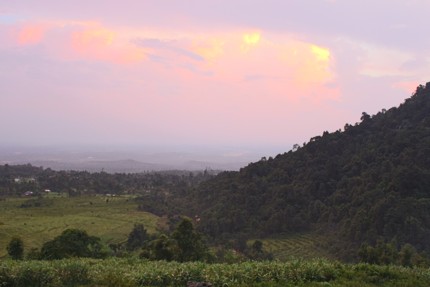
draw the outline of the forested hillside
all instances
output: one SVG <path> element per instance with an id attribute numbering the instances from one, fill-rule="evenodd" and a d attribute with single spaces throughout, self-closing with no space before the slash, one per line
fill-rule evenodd
<path id="1" fill-rule="evenodd" d="M 409 243 L 419 251 L 430 252 L 430 178 L 430 84 L 419 86 L 413 96 L 396 108 L 384 109 L 375 115 L 362 114 L 361 122 L 354 125 L 345 124 L 343 131 L 327 132 L 313 138 L 302 146 L 295 146 L 294 150 L 249 165 L 238 172 L 225 172 L 203 183 L 189 195 L 187 203 L 190 214 L 194 213 L 200 216 L 200 230 L 214 238 L 233 238 L 241 234 L 245 236 L 265 237 L 281 233 L 316 231 L 326 236 L 334 253 L 344 258 L 354 258 L 358 249 L 364 242 L 374 246 L 378 240 L 399 247 Z"/>

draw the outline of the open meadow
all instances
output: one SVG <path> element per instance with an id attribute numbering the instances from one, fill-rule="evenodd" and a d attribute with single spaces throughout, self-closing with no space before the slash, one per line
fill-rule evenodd
<path id="1" fill-rule="evenodd" d="M 105 244 L 124 242 L 135 223 L 142 223 L 150 233 L 154 232 L 159 218 L 155 215 L 137 210 L 137 205 L 130 197 L 122 196 L 113 197 L 99 196 L 65 197 L 51 195 L 40 200 L 36 198 L 10 198 L 0 201 L 0 258 L 7 254 L 6 247 L 12 236 L 18 236 L 23 240 L 25 250 L 42 247 L 43 243 L 59 235 L 64 230 L 70 228 L 79 228 L 87 231 L 89 235 L 100 237 Z"/>

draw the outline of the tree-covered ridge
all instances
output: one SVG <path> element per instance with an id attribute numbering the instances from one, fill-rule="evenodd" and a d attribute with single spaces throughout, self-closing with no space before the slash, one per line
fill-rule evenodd
<path id="1" fill-rule="evenodd" d="M 253 163 L 237 172 L 225 172 L 210 180 L 202 183 L 189 197 L 195 203 L 193 211 L 201 217 L 200 229 L 214 238 L 227 238 L 234 234 L 243 233 L 256 236 L 311 230 L 321 232 L 337 242 L 338 250 L 332 250 L 345 257 L 354 257 L 359 246 L 363 243 L 374 245 L 378 239 L 391 242 L 400 247 L 407 243 L 411 244 L 419 251 L 430 252 L 430 171 L 430 82 L 425 86 L 419 86 L 413 96 L 398 107 L 384 110 L 373 116 L 363 113 L 359 124 L 345 126 L 344 131 L 324 132 L 322 136 L 315 137 L 301 147 L 296 146 L 295 150 Z"/>

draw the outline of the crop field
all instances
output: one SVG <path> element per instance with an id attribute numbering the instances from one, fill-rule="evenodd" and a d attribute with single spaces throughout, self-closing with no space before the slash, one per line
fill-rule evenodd
<path id="1" fill-rule="evenodd" d="M 300 234 L 288 235 L 284 237 L 266 239 L 262 240 L 264 248 L 264 250 L 273 254 L 275 259 L 283 261 L 288 260 L 294 258 L 309 259 L 316 258 L 332 258 L 323 248 L 318 245 L 318 235 L 307 233 L 305 234 Z"/>
<path id="2" fill-rule="evenodd" d="M 71 198 L 56 196 L 51 196 L 40 201 L 33 198 L 9 198 L 0 202 L 0 257 L 4 257 L 6 253 L 6 246 L 13 235 L 23 238 L 26 251 L 32 248 L 40 248 L 44 242 L 51 240 L 67 228 L 79 228 L 87 231 L 89 235 L 98 236 L 106 243 L 116 243 L 125 241 L 135 223 L 142 223 L 150 233 L 155 231 L 158 217 L 148 213 L 137 211 L 137 204 L 127 197 L 120 197 L 91 196 Z"/>
<path id="3" fill-rule="evenodd" d="M 187 286 L 187 281 L 200 282 L 209 282 L 215 287 L 245 286 L 250 287 L 301 286 L 363 287 L 378 286 L 427 287 L 430 280 L 430 273 L 429 269 L 409 268 L 394 266 L 378 266 L 365 264 L 349 265 L 332 261 L 320 260 L 307 261 L 303 260 L 292 260 L 284 263 L 275 261 L 269 262 L 247 262 L 232 264 L 209 264 L 200 262 L 184 263 L 157 261 L 144 261 L 131 258 L 125 259 L 111 258 L 106 260 L 84 259 L 73 259 L 50 261 L 16 261 L 6 260 L 0 261 L 0 286 L 15 286 L 19 287 L 36 286 L 56 287 L 61 286 L 123 287 L 146 286 Z"/>

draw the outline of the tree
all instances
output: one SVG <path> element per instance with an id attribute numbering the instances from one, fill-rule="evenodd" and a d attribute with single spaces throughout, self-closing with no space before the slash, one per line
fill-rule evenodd
<path id="1" fill-rule="evenodd" d="M 413 259 L 416 255 L 416 250 L 412 245 L 407 243 L 408 244 L 403 245 L 400 251 L 399 256 L 399 263 L 404 266 L 409 267 L 413 266 Z"/>
<path id="2" fill-rule="evenodd" d="M 18 237 L 13 237 L 10 241 L 7 247 L 7 251 L 9 255 L 12 259 L 16 260 L 20 260 L 23 259 L 24 247 L 24 245 L 22 239 Z"/>
<path id="3" fill-rule="evenodd" d="M 169 261 L 173 260 L 178 248 L 175 241 L 166 236 L 167 235 L 161 234 L 158 239 L 154 240 L 153 245 L 153 259 L 158 260 L 165 260 Z"/>
<path id="4" fill-rule="evenodd" d="M 187 261 L 195 261 L 204 259 L 207 254 L 207 248 L 200 234 L 195 231 L 192 223 L 190 219 L 183 219 L 178 226 L 171 237 L 177 241 L 178 249 L 177 260 L 182 262 Z"/>
<path id="5" fill-rule="evenodd" d="M 395 242 L 391 242 L 387 243 L 380 239 L 377 242 L 375 247 L 369 245 L 365 243 L 360 248 L 358 252 L 358 256 L 361 262 L 364 262 L 372 264 L 378 264 L 383 265 L 396 264 L 398 256 L 398 253 Z"/>
<path id="6" fill-rule="evenodd" d="M 143 224 L 135 224 L 133 229 L 128 236 L 127 243 L 127 250 L 132 251 L 140 248 L 144 246 L 145 242 L 149 239 L 148 234 L 146 229 L 145 229 Z"/>
<path id="7" fill-rule="evenodd" d="M 373 264 L 379 264 L 379 260 L 378 255 L 375 248 L 371 246 L 366 243 L 363 243 L 358 252 L 358 256 L 361 263 L 362 262 Z"/>
<path id="8" fill-rule="evenodd" d="M 367 121 L 371 119 L 371 116 L 365 112 L 362 112 L 362 116 L 360 118 L 363 122 Z"/>
<path id="9" fill-rule="evenodd" d="M 89 236 L 84 230 L 74 229 L 66 229 L 63 233 L 52 240 L 47 242 L 43 244 L 41 251 L 41 258 L 50 260 L 51 259 L 58 259 L 74 257 L 87 257 L 100 258 L 106 255 L 104 251 L 102 250 L 102 246 L 100 242 L 100 238 L 93 236 Z"/>
<path id="10" fill-rule="evenodd" d="M 263 242 L 259 240 L 255 240 L 251 247 L 247 250 L 246 254 L 250 259 L 255 260 L 271 260 L 273 259 L 273 255 L 272 254 L 265 251 L 264 250 L 263 246 Z"/>

